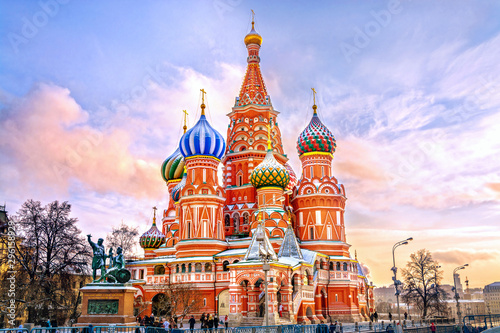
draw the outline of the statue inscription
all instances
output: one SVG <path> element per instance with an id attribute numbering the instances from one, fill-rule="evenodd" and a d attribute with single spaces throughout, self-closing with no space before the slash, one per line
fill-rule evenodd
<path id="1" fill-rule="evenodd" d="M 90 314 L 118 314 L 119 302 L 118 300 L 89 300 L 88 302 L 88 306 L 87 313 Z"/>

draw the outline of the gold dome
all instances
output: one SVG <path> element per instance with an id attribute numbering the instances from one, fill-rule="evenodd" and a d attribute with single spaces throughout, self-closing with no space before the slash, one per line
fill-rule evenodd
<path id="1" fill-rule="evenodd" d="M 244 41 L 245 45 L 252 44 L 252 43 L 257 44 L 260 46 L 262 43 L 262 37 L 255 31 L 254 27 L 254 23 L 252 20 L 252 28 L 250 32 L 245 36 Z"/>

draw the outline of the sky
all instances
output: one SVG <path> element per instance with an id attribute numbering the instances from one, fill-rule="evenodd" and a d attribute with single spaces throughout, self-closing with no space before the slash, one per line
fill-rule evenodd
<path id="1" fill-rule="evenodd" d="M 47 204 L 53 200 L 68 201 L 83 233 L 102 237 L 122 222 L 139 227 L 141 234 L 151 226 L 152 207 L 167 208 L 168 192 L 159 172 L 162 161 L 175 150 L 182 134 L 182 109 L 188 110 L 188 127 L 199 119 L 200 88 L 207 90 L 207 118 L 225 137 L 230 113 L 246 70 L 246 49 L 242 39 L 251 28 L 251 9 L 256 13 L 256 30 L 262 35 L 261 70 L 274 108 L 281 112 L 278 119 L 287 156 L 299 178 L 301 168 L 296 149 L 296 139 L 312 116 L 312 86 L 316 89 L 319 116 L 336 137 L 337 145 L 332 168 L 336 178 L 345 185 L 348 199 L 345 220 L 348 242 L 368 268 L 370 279 L 378 286 L 391 284 L 392 244 L 412 236 L 415 240 L 396 249 L 396 266 L 403 267 L 411 254 L 425 247 L 444 268 L 444 283 L 452 283 L 452 269 L 466 263 L 470 265 L 461 275 L 468 277 L 472 288 L 500 281 L 500 65 L 500 4 L 496 1 L 255 1 L 233 0 L 193 1 L 84 1 L 68 0 L 0 1 L 0 62 L 0 200 L 13 215 L 28 198 Z"/>

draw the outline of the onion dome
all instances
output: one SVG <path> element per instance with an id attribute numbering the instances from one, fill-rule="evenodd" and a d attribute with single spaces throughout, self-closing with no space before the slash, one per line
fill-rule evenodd
<path id="1" fill-rule="evenodd" d="M 154 211 L 153 224 L 151 228 L 140 237 L 140 245 L 143 249 L 148 250 L 153 250 L 157 249 L 161 246 L 166 243 L 166 238 L 164 234 L 157 228 L 156 223 L 156 207 L 153 207 Z"/>
<path id="2" fill-rule="evenodd" d="M 196 125 L 187 131 L 182 137 L 180 141 L 180 153 L 186 158 L 199 155 L 203 156 L 214 157 L 220 160 L 223 155 L 225 148 L 225 141 L 222 135 L 217 131 L 211 127 L 206 118 L 204 110 L 206 105 L 202 102 L 201 107 L 202 110 L 200 118 Z"/>
<path id="3" fill-rule="evenodd" d="M 306 153 L 317 152 L 321 152 L 333 154 L 336 148 L 336 142 L 334 136 L 328 128 L 322 123 L 317 114 L 317 106 L 313 105 L 314 114 L 309 124 L 299 136 L 297 143 L 297 150 L 300 156 Z"/>
<path id="4" fill-rule="evenodd" d="M 182 155 L 178 147 L 173 154 L 168 157 L 163 163 L 161 167 L 161 174 L 163 179 L 167 182 L 174 180 L 179 180 L 182 176 L 185 163 Z"/>
<path id="5" fill-rule="evenodd" d="M 252 28 L 250 32 L 245 36 L 244 41 L 245 45 L 253 44 L 257 44 L 260 46 L 262 43 L 262 37 L 255 31 L 254 26 L 254 22 L 252 19 Z"/>
<path id="6" fill-rule="evenodd" d="M 270 145 L 268 142 L 268 150 L 266 155 L 263 161 L 255 168 L 251 174 L 250 179 L 251 183 L 255 188 L 259 188 L 269 186 L 277 186 L 282 188 L 286 188 L 290 180 L 290 176 L 285 166 L 279 163 L 274 157 L 272 149 L 271 150 Z"/>
<path id="7" fill-rule="evenodd" d="M 290 178 L 290 180 L 286 188 L 286 190 L 293 190 L 293 188 L 297 185 L 298 181 L 298 179 L 294 171 L 289 163 L 287 163 L 289 162 L 285 163 L 285 167 L 289 174 Z"/>
<path id="8" fill-rule="evenodd" d="M 184 172 L 181 181 L 173 188 L 171 193 L 171 197 L 174 202 L 178 202 L 180 198 L 182 189 L 183 189 L 186 184 L 187 176 L 187 172 L 185 166 L 184 168 Z"/>

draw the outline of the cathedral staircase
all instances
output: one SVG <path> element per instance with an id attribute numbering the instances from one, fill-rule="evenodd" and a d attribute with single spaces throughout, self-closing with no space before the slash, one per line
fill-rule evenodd
<path id="1" fill-rule="evenodd" d="M 264 318 L 262 317 L 244 317 L 240 323 L 239 326 L 242 327 L 250 327 L 263 326 L 263 322 Z"/>

